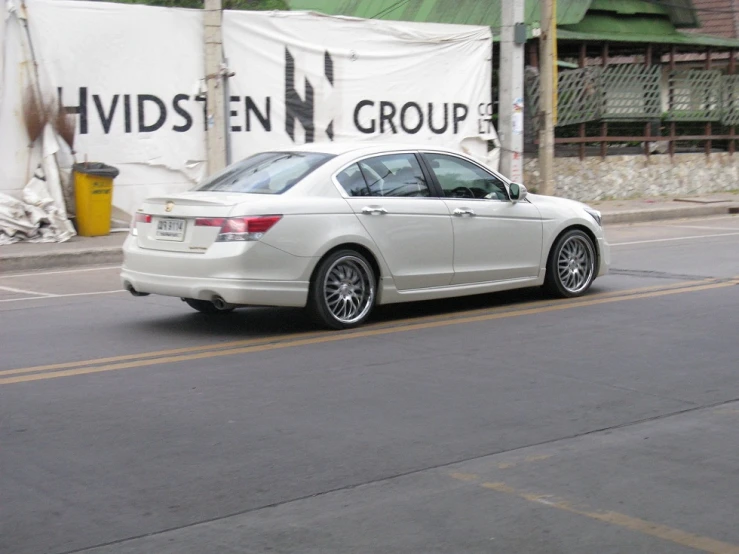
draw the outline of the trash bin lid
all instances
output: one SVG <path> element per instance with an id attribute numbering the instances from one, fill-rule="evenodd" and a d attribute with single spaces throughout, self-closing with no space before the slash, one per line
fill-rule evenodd
<path id="1" fill-rule="evenodd" d="M 119 170 L 115 167 L 98 162 L 89 162 L 85 163 L 77 163 L 73 165 L 73 170 L 78 173 L 92 175 L 101 177 L 116 178 L 119 174 Z"/>

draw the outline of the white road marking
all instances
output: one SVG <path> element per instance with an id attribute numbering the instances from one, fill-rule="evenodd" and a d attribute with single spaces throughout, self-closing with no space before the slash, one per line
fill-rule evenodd
<path id="1" fill-rule="evenodd" d="M 655 243 L 676 241 L 685 240 L 699 239 L 734 236 L 739 235 L 739 231 L 735 233 L 725 233 L 719 234 L 701 235 L 669 238 L 635 241 L 616 243 L 610 243 L 611 247 L 619 246 L 636 245 L 640 244 Z"/>
<path id="2" fill-rule="evenodd" d="M 41 297 L 45 297 L 56 296 L 53 294 L 33 291 L 11 287 L 4 286 L 0 286 L 0 290 L 15 293 L 35 295 Z"/>
<path id="3" fill-rule="evenodd" d="M 707 230 L 721 231 L 719 230 L 733 231 L 737 231 L 737 227 L 729 227 L 707 226 L 680 225 L 669 226 L 671 227 L 678 228 L 692 229 Z"/>
<path id="4" fill-rule="evenodd" d="M 632 228 L 653 227 L 661 228 L 677 226 L 683 223 L 689 224 L 690 223 L 711 222 L 729 219 L 739 221 L 739 216 L 735 215 L 731 215 L 710 217 L 703 217 L 697 218 L 693 217 L 673 219 L 667 219 L 646 221 L 642 222 L 610 224 L 606 228 Z"/>
<path id="5" fill-rule="evenodd" d="M 0 300 L 0 303 L 23 301 L 40 300 L 45 300 L 55 298 L 77 297 L 84 296 L 102 295 L 128 292 L 123 289 L 118 289 L 120 290 L 105 291 L 81 293 L 59 294 L 46 294 L 45 296 L 29 297 L 6 299 Z"/>
<path id="6" fill-rule="evenodd" d="M 104 266 L 89 268 L 64 270 L 46 271 L 47 272 L 40 271 L 31 273 L 19 274 L 15 274 L 11 273 L 7 274 L 1 274 L 0 279 L 8 278 L 31 277 L 37 276 L 52 275 L 73 273 L 97 271 L 115 269 L 120 269 L 121 265 L 115 265 L 113 266 Z"/>
<path id="7" fill-rule="evenodd" d="M 735 214 L 732 215 L 718 216 L 703 218 L 685 218 L 673 221 L 678 223 L 683 222 L 688 222 L 711 221 L 715 221 L 731 219 L 739 221 L 739 217 Z M 665 221 L 667 224 L 667 220 L 662 220 Z"/>

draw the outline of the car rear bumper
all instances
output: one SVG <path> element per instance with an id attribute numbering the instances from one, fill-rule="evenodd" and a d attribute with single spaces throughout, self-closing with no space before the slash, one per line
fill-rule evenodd
<path id="1" fill-rule="evenodd" d="M 139 247 L 134 237 L 129 237 L 123 247 L 124 261 L 120 276 L 124 289 L 133 289 L 137 292 L 210 301 L 215 297 L 221 297 L 226 303 L 238 305 L 301 307 L 306 306 L 313 259 L 294 256 L 261 243 L 239 244 L 218 244 L 208 249 L 208 253 L 184 253 L 147 249 Z"/>
<path id="2" fill-rule="evenodd" d="M 303 307 L 307 304 L 309 282 L 293 281 L 233 280 L 177 277 L 151 274 L 129 270 L 124 268 L 121 273 L 121 281 L 125 289 L 133 288 L 137 292 L 210 301 L 215 297 L 221 297 L 226 303 L 238 305 Z"/>

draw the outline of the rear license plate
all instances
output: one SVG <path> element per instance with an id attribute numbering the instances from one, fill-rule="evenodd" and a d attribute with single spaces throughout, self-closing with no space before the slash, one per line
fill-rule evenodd
<path id="1" fill-rule="evenodd" d="M 183 241 L 185 230 L 185 219 L 160 219 L 157 224 L 156 233 L 156 238 L 162 240 L 179 241 Z"/>

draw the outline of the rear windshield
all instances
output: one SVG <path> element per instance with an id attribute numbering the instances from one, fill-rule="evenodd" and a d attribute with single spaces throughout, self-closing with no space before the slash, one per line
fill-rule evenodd
<path id="1" fill-rule="evenodd" d="M 328 154 L 308 152 L 267 152 L 254 155 L 232 165 L 207 179 L 194 190 L 201 191 L 230 192 L 260 194 L 281 194 L 297 183 L 334 156 Z"/>

